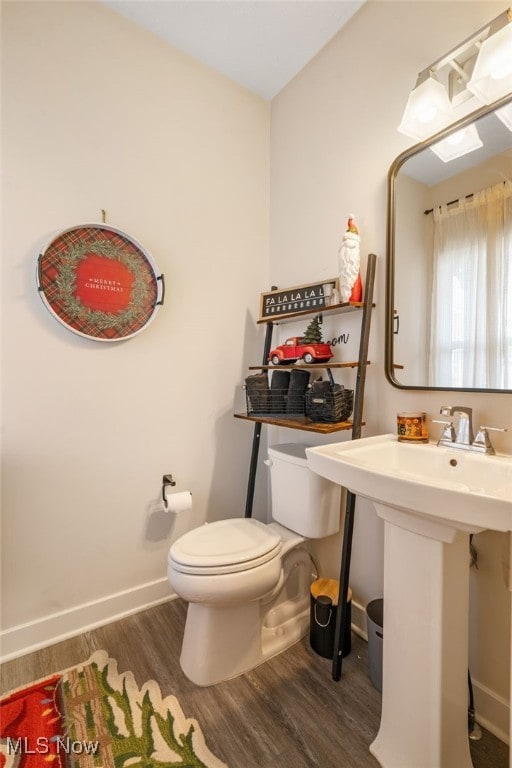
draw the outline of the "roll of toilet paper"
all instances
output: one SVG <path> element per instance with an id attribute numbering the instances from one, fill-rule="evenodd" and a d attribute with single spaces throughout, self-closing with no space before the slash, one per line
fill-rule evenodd
<path id="1" fill-rule="evenodd" d="M 166 490 L 165 494 L 166 502 L 166 512 L 179 513 L 192 509 L 192 495 L 190 491 L 177 492 L 173 493 Z"/>

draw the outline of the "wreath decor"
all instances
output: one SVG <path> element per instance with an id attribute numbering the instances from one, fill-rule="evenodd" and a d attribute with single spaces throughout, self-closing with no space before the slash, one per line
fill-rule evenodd
<path id="1" fill-rule="evenodd" d="M 156 273 L 149 256 L 142 251 L 140 246 L 123 233 L 110 227 L 95 225 L 85 225 L 62 232 L 40 255 L 38 266 L 40 294 L 49 311 L 71 330 L 90 338 L 112 341 L 132 336 L 148 324 L 156 311 L 158 288 Z M 92 255 L 117 262 L 123 265 L 133 278 L 128 306 L 111 312 L 87 306 L 77 293 L 77 271 L 80 263 Z"/>

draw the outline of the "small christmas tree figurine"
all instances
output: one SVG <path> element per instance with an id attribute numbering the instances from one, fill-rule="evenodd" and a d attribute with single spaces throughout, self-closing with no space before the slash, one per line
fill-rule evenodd
<path id="1" fill-rule="evenodd" d="M 320 326 L 320 322 L 318 316 L 315 316 L 311 321 L 308 326 L 302 339 L 303 343 L 322 343 L 322 334 Z"/>

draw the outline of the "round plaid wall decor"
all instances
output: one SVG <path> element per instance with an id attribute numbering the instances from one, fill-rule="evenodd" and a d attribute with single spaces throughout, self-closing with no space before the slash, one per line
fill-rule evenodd
<path id="1" fill-rule="evenodd" d="M 66 229 L 53 238 L 38 256 L 38 289 L 43 302 L 53 316 L 71 331 L 94 340 L 111 341 L 126 339 L 140 332 L 152 321 L 159 307 L 163 304 L 164 286 L 163 275 L 158 275 L 156 266 L 148 252 L 137 242 L 122 231 L 106 225 L 88 224 Z"/>

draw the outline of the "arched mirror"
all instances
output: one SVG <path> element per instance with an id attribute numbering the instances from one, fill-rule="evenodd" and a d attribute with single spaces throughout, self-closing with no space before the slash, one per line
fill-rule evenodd
<path id="1" fill-rule="evenodd" d="M 512 392 L 512 95 L 482 109 L 400 155 L 391 166 L 388 177 L 388 219 L 386 295 L 386 375 L 393 385 L 406 389 L 470 390 L 500 392 Z M 462 155 L 460 143 L 476 127 L 480 146 Z M 460 155 L 447 161 L 443 148 Z"/>

